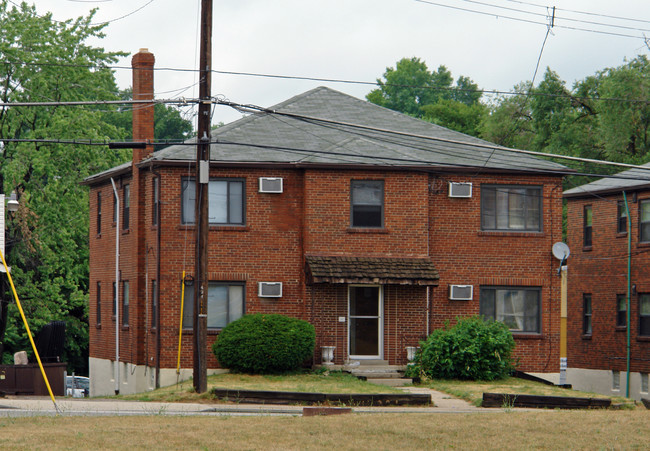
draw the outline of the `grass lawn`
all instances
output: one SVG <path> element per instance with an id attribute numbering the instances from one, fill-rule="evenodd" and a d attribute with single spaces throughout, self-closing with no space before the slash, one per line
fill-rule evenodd
<path id="1" fill-rule="evenodd" d="M 328 374 L 304 373 L 281 375 L 255 375 L 226 373 L 208 377 L 208 392 L 201 394 L 194 393 L 192 381 L 185 381 L 178 384 L 142 394 L 118 396 L 121 399 L 147 401 L 170 402 L 215 402 L 216 400 L 210 393 L 210 389 L 215 388 L 250 390 L 337 393 L 404 393 L 398 389 L 362 381 L 347 373 L 339 372 L 332 372 Z"/>
<path id="2" fill-rule="evenodd" d="M 618 449 L 645 450 L 650 442 L 650 411 L 617 411 L 607 410 L 585 411 L 492 411 L 473 414 L 359 414 L 318 417 L 202 417 L 179 416 L 115 417 L 56 417 L 0 418 L 0 435 L 3 449 L 57 450 L 62 449 L 186 449 L 285 450 L 335 449 L 340 450 L 373 449 L 383 450 L 402 449 L 416 450 L 443 449 L 517 450 L 524 449 L 546 450 L 567 449 Z"/>
<path id="3" fill-rule="evenodd" d="M 524 394 L 550 396 L 591 397 L 596 398 L 607 398 L 612 399 L 612 404 L 623 404 L 632 408 L 634 407 L 634 401 L 628 398 L 607 396 L 599 394 L 566 389 L 554 386 L 512 377 L 506 379 L 488 382 L 476 381 L 441 380 L 431 380 L 423 383 L 422 385 L 451 395 L 465 400 L 477 406 L 481 406 L 482 396 L 483 392 L 495 393 Z"/>

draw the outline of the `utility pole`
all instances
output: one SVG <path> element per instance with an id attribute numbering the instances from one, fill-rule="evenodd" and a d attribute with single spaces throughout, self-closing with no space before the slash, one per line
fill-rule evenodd
<path id="1" fill-rule="evenodd" d="M 200 73 L 197 142 L 195 186 L 196 186 L 195 216 L 196 244 L 194 307 L 193 332 L 194 338 L 193 361 L 193 385 L 196 393 L 204 393 L 207 389 L 207 366 L 206 359 L 208 282 L 207 278 L 208 256 L 209 209 L 208 196 L 210 149 L 211 107 L 211 50 L 212 28 L 212 0 L 201 0 L 201 18 Z"/>

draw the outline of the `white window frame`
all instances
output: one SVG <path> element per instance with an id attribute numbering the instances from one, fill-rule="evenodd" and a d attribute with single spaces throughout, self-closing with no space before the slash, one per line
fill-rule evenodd
<path id="1" fill-rule="evenodd" d="M 543 232 L 543 204 L 542 199 L 543 187 L 538 185 L 502 185 L 490 184 L 481 186 L 481 229 L 487 231 L 522 232 Z M 510 198 L 514 195 L 523 196 L 520 208 L 514 209 L 517 198 Z M 532 217 L 537 209 L 537 225 L 533 226 L 528 225 Z M 520 227 L 514 220 L 518 216 L 522 217 L 523 223 Z M 536 203 L 536 209 L 528 204 L 529 199 Z M 522 210 L 520 215 L 514 214 L 518 210 Z M 505 212 L 500 213 L 500 209 L 505 207 Z M 489 196 L 493 192 L 493 202 Z"/>
<path id="2" fill-rule="evenodd" d="M 245 179 L 239 178 L 210 178 L 208 192 L 212 191 L 209 186 L 218 183 L 227 183 L 226 218 L 225 222 L 213 220 L 214 214 L 212 207 L 213 204 L 209 202 L 209 221 L 210 225 L 229 226 L 242 226 L 246 224 L 246 183 Z M 195 179 L 192 177 L 183 177 L 181 181 L 181 223 L 185 225 L 194 225 L 195 219 L 195 202 L 196 190 Z M 231 192 L 232 184 L 241 184 L 241 220 L 232 217 L 232 203 L 237 201 L 236 197 L 237 195 Z"/>
<path id="3" fill-rule="evenodd" d="M 542 322 L 542 295 L 540 287 L 510 286 L 481 286 L 479 299 L 480 310 L 480 314 L 487 319 L 492 319 L 497 321 L 501 321 L 507 324 L 509 319 L 513 319 L 518 327 L 521 323 L 521 327 L 509 328 L 513 334 L 541 334 Z M 503 305 L 499 305 L 499 296 L 502 291 L 502 296 L 507 296 L 509 292 L 521 292 L 520 296 L 524 296 L 523 300 L 524 304 L 526 301 L 525 297 L 527 292 L 535 292 L 537 295 L 537 303 L 536 330 L 525 329 L 526 322 L 525 311 L 517 312 L 506 312 Z M 514 302 L 515 293 L 510 293 L 511 301 L 510 307 L 514 310 L 517 307 Z M 488 292 L 494 292 L 492 301 L 487 299 Z M 487 302 L 494 302 L 493 308 L 488 309 Z M 490 310 L 493 310 L 493 315 L 488 314 Z M 507 302 L 504 297 L 503 302 Z"/>
<path id="4" fill-rule="evenodd" d="M 233 321 L 240 318 L 246 314 L 246 288 L 244 282 L 234 281 L 210 281 L 208 285 L 207 326 L 208 330 L 220 330 L 228 324 Z M 211 316 L 210 308 L 210 291 L 223 286 L 228 287 L 227 314 L 226 324 L 220 325 L 211 325 L 214 320 Z M 183 319 L 183 330 L 193 330 L 194 294 L 194 289 L 196 285 L 185 286 L 185 293 Z M 241 288 L 241 299 L 240 314 L 234 313 L 231 317 L 230 312 L 230 298 L 231 294 L 230 287 L 237 287 Z"/>

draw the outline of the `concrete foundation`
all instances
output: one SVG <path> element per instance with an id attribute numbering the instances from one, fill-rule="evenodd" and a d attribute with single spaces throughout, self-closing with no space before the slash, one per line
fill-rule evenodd
<path id="1" fill-rule="evenodd" d="M 136 365 L 129 363 L 119 362 L 119 394 L 130 394 L 141 393 L 154 390 L 156 386 L 155 373 L 155 368 L 143 365 Z M 116 394 L 115 369 L 115 361 L 103 359 L 89 358 L 90 397 L 99 396 L 109 396 Z M 178 376 L 175 369 L 169 368 L 160 368 L 160 387 L 168 386 L 193 378 L 193 368 L 181 368 Z M 208 375 L 218 374 L 228 372 L 223 369 L 207 369 Z"/>
<path id="2" fill-rule="evenodd" d="M 615 372 L 610 370 L 604 370 L 573 368 L 567 368 L 567 382 L 572 385 L 572 388 L 577 390 L 597 393 L 608 396 L 626 396 L 626 389 L 627 373 L 623 371 L 619 372 Z M 630 372 L 630 382 L 629 397 L 638 401 L 643 397 L 648 398 L 647 385 L 647 381 L 644 387 L 646 391 L 642 391 L 642 377 L 647 379 L 649 375 L 636 372 Z"/>

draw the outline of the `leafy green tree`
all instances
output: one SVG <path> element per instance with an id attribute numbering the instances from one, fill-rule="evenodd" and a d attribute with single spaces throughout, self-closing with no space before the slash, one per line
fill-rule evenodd
<path id="1" fill-rule="evenodd" d="M 480 129 L 480 136 L 484 139 L 507 147 L 525 149 L 531 149 L 534 134 L 532 124 L 532 117 L 526 94 L 530 89 L 530 82 L 517 84 L 513 89 L 514 95 L 500 95 L 489 108 L 489 113 L 483 119 Z"/>
<path id="2" fill-rule="evenodd" d="M 478 124 L 487 110 L 479 103 L 481 95 L 477 85 L 467 77 L 463 76 L 459 77 L 455 86 L 452 74 L 443 64 L 434 71 L 429 71 L 425 63 L 418 58 L 414 57 L 410 59 L 404 58 L 397 62 L 395 68 L 390 67 L 386 69 L 383 80 L 378 79 L 379 88 L 372 91 L 366 96 L 367 100 L 373 103 L 465 133 L 478 134 Z"/>
<path id="3" fill-rule="evenodd" d="M 476 103 L 468 105 L 459 101 L 448 99 L 442 99 L 433 104 L 422 106 L 423 119 L 441 126 L 473 136 L 479 136 L 480 132 L 480 128 L 484 117 L 487 113 L 487 107 L 480 103 Z"/>
<path id="4" fill-rule="evenodd" d="M 154 138 L 157 140 L 184 140 L 190 137 L 193 129 L 191 122 L 183 118 L 181 112 L 175 107 L 158 103 L 154 105 Z M 117 127 L 124 130 L 127 136 L 132 136 L 132 108 L 125 108 L 121 111 L 112 111 L 105 114 L 105 120 Z M 128 88 L 120 91 L 119 95 L 122 100 L 132 100 L 132 88 Z M 154 146 L 156 151 L 168 146 L 162 144 Z"/>
<path id="5" fill-rule="evenodd" d="M 404 58 L 398 61 L 395 68 L 388 67 L 384 74 L 384 80 L 378 79 L 379 88 L 372 91 L 367 95 L 367 100 L 390 109 L 398 111 L 419 118 L 421 106 L 435 102 L 440 94 L 433 90 L 433 78 L 425 63 L 418 58 L 414 57 L 410 59 Z M 438 81 L 445 77 L 444 71 L 438 74 Z"/>
<path id="6" fill-rule="evenodd" d="M 642 55 L 619 67 L 606 69 L 598 74 L 598 94 L 601 98 L 618 100 L 604 100 L 599 103 L 599 128 L 602 134 L 602 142 L 606 155 L 612 160 L 639 163 L 647 162 L 650 156 L 650 62 L 646 55 Z"/>
<path id="7" fill-rule="evenodd" d="M 62 320 L 67 323 L 66 356 L 70 369 L 83 373 L 87 367 L 88 325 L 87 317 L 88 267 L 88 192 L 79 183 L 84 177 L 129 160 L 128 152 L 109 151 L 106 147 L 74 146 L 55 143 L 15 142 L 10 139 L 119 139 L 126 136 L 124 130 L 104 120 L 107 107 L 60 106 L 4 107 L 0 109 L 0 186 L 6 194 L 14 190 L 19 194 L 20 209 L 7 225 L 9 245 L 7 259 L 12 268 L 12 275 L 32 331 L 36 332 L 45 324 L 53 320 Z M 101 38 L 103 25 L 91 25 L 93 13 L 88 16 L 62 22 L 54 21 L 50 14 L 38 16 L 34 7 L 23 3 L 19 6 L 11 6 L 7 0 L 0 0 L 0 97 L 3 102 L 57 102 L 77 100 L 118 100 L 118 91 L 112 71 L 104 67 L 113 63 L 123 54 L 107 52 L 86 42 L 92 38 Z M 2 307 L 7 309 L 5 337 L 0 336 L 5 353 L 4 360 L 11 361 L 11 352 L 31 349 L 15 306 L 5 292 Z"/>

